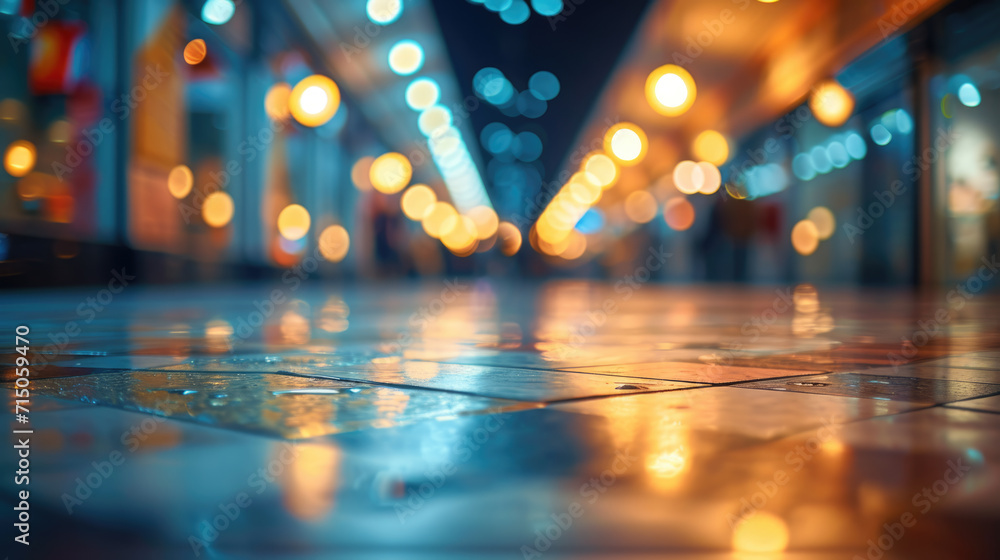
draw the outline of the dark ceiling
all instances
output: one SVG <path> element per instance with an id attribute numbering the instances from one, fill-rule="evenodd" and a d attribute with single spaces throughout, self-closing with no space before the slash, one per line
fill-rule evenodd
<path id="1" fill-rule="evenodd" d="M 519 25 L 510 25 L 480 4 L 455 0 L 432 0 L 433 5 L 463 96 L 475 95 L 472 85 L 474 74 L 483 67 L 494 67 L 502 71 L 518 91 L 527 90 L 529 77 L 537 71 L 546 70 L 555 74 L 561 83 L 560 92 L 540 118 L 508 117 L 484 101 L 469 117 L 477 136 L 488 123 L 496 121 L 504 123 L 516 133 L 526 129 L 535 132 L 543 140 L 543 151 L 540 158 L 546 183 L 553 180 L 579 131 L 647 8 L 649 0 L 623 0 L 619 1 L 581 0 L 579 4 L 566 0 L 564 11 L 559 16 L 548 18 L 533 12 L 527 21 Z M 491 155 L 483 150 L 477 138 L 474 142 L 487 163 Z"/>

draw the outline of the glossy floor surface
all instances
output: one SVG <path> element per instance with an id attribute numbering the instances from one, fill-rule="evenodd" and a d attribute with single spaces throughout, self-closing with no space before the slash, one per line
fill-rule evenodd
<path id="1" fill-rule="evenodd" d="M 0 294 L 8 348 L 0 349 L 8 409 L 14 410 L 15 327 L 30 326 L 31 386 L 30 418 L 31 438 L 31 546 L 5 545 L 12 557 L 175 558 L 775 558 L 1000 558 L 1000 299 L 982 290 L 917 295 L 903 291 L 827 291 L 806 285 L 773 288 L 660 286 L 655 284 L 562 282 L 531 286 L 458 279 L 416 286 L 399 284 L 351 288 L 315 284 L 264 286 L 26 292 Z M 14 455 L 6 451 L 1 488 L 5 521 L 15 505 Z"/>

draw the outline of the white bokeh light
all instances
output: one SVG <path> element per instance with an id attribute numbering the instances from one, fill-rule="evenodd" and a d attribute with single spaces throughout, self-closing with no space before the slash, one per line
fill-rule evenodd
<path id="1" fill-rule="evenodd" d="M 658 101 L 664 105 L 671 108 L 675 108 L 679 107 L 685 103 L 688 97 L 688 88 L 684 81 L 680 76 L 671 73 L 663 75 L 656 83 L 655 88 L 655 95 Z"/>
<path id="2" fill-rule="evenodd" d="M 621 129 L 614 133 L 611 140 L 611 148 L 614 155 L 621 160 L 626 161 L 633 161 L 641 155 L 643 147 L 642 140 L 636 132 L 630 129 Z"/>
<path id="3" fill-rule="evenodd" d="M 374 23 L 381 25 L 387 25 L 397 20 L 401 14 L 403 8 L 403 4 L 402 0 L 368 0 L 366 7 L 366 12 L 369 19 Z"/>
<path id="4" fill-rule="evenodd" d="M 321 112 L 326 108 L 329 98 L 326 92 L 321 88 L 317 86 L 311 86 L 304 91 L 301 98 L 301 107 L 306 113 L 315 115 Z"/>

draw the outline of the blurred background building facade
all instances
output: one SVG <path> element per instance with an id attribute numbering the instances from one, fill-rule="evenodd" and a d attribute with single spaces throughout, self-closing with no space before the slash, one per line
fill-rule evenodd
<path id="1" fill-rule="evenodd" d="M 0 147 L 5 163 L 0 179 L 0 279 L 10 286 L 99 282 L 115 263 L 125 262 L 149 281 L 206 281 L 240 277 L 280 277 L 289 270 L 320 278 L 355 279 L 467 274 L 524 277 L 622 277 L 642 265 L 651 249 L 672 255 L 652 276 L 663 281 L 790 282 L 936 286 L 972 275 L 1000 244 L 997 149 L 1000 138 L 1000 40 L 994 34 L 1000 3 L 988 1 L 842 0 L 835 1 L 673 0 L 614 2 L 563 0 L 278 0 L 0 0 Z"/>

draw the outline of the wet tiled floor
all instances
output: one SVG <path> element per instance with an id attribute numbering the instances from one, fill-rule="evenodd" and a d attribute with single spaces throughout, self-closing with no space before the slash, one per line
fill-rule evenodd
<path id="1" fill-rule="evenodd" d="M 952 309 L 943 296 L 910 293 L 819 290 L 807 285 L 773 288 L 643 286 L 623 292 L 601 283 L 557 282 L 538 286 L 459 280 L 436 284 L 344 288 L 332 285 L 154 289 L 136 287 L 94 307 L 89 291 L 3 293 L 1 324 L 13 343 L 0 351 L 10 410 L 14 404 L 15 326 L 31 326 L 31 557 L 79 557 L 80 549 L 103 558 L 665 558 L 992 558 L 1000 556 L 1000 366 L 1000 298 L 982 293 Z M 8 513 L 18 488 L 6 474 L 0 487 Z M 944 310 L 949 321 L 927 327 Z"/>

